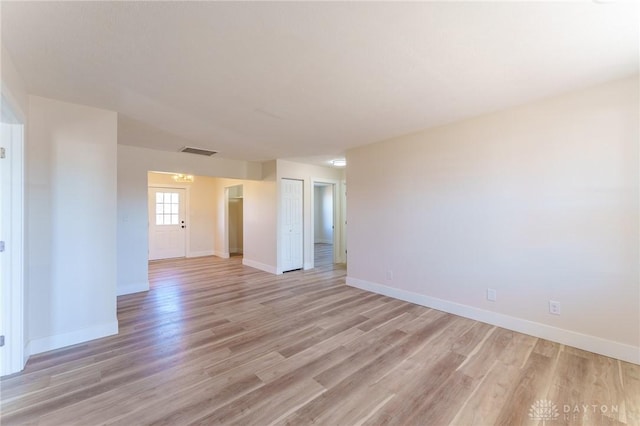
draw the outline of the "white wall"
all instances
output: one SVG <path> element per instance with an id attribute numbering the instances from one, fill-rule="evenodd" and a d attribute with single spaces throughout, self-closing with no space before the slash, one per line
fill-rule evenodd
<path id="1" fill-rule="evenodd" d="M 349 230 L 348 283 L 633 362 L 640 363 L 640 323 L 638 167 L 639 116 L 638 76 L 511 109 L 348 151 L 348 216 Z M 549 299 L 562 303 L 561 316 L 548 314 Z M 497 302 L 486 301 L 487 288 L 497 289 Z"/>
<path id="2" fill-rule="evenodd" d="M 277 171 L 278 191 L 277 197 L 278 219 L 277 229 L 280 230 L 280 194 L 279 185 L 282 179 L 297 179 L 303 181 L 303 215 L 304 227 L 303 231 L 304 235 L 304 269 L 312 268 L 313 262 L 314 225 L 311 196 L 313 189 L 313 181 L 337 182 L 338 187 L 344 179 L 344 169 L 311 165 L 278 159 L 277 162 Z M 278 258 L 278 265 L 282 264 Z M 282 269 L 278 267 L 278 274 Z"/>
<path id="3" fill-rule="evenodd" d="M 117 333 L 116 302 L 116 171 L 117 113 L 33 96 L 29 96 L 29 135 L 26 152 L 27 206 L 27 304 L 29 353 L 36 353 L 112 334 Z"/>
<path id="4" fill-rule="evenodd" d="M 275 181 L 269 180 L 244 182 L 244 214 L 243 218 L 244 226 L 243 264 L 276 274 L 277 244 L 276 235 L 276 186 Z"/>
<path id="5" fill-rule="evenodd" d="M 17 70 L 9 53 L 2 44 L 1 49 L 0 71 L 1 81 L 1 90 L 2 94 L 11 104 L 13 110 L 18 116 L 21 122 L 26 123 L 29 102 L 25 84 Z"/>
<path id="6" fill-rule="evenodd" d="M 153 150 L 123 145 L 118 145 L 118 266 L 118 295 L 148 290 L 148 260 L 147 171 L 171 172 L 213 177 L 218 176 L 246 179 L 260 179 L 262 175 L 262 164 L 211 157 L 206 157 L 183 153 Z"/>

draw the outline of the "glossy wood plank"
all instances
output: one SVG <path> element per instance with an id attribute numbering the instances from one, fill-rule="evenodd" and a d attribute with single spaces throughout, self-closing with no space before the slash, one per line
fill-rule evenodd
<path id="1" fill-rule="evenodd" d="M 24 372 L 0 380 L 1 425 L 24 424 L 61 425 L 221 424 L 256 425 L 278 424 L 373 425 L 391 424 L 402 425 L 542 425 L 543 421 L 530 416 L 530 407 L 540 399 L 551 400 L 559 411 L 553 425 L 640 424 L 640 366 L 634 365 L 346 286 L 344 267 L 331 263 L 331 245 L 316 245 L 316 269 L 275 276 L 241 265 L 241 257 L 184 259 L 150 262 L 151 291 L 118 298 L 120 334 L 32 357 Z M 598 413 L 583 411 L 597 405 Z"/>

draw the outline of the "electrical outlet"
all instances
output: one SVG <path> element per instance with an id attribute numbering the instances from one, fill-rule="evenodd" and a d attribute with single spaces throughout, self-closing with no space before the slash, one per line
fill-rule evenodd
<path id="1" fill-rule="evenodd" d="M 495 301 L 497 300 L 497 294 L 495 289 L 488 288 L 487 291 L 487 300 L 496 302 Z"/>
<path id="2" fill-rule="evenodd" d="M 561 311 L 561 306 L 560 302 L 551 300 L 549 302 L 549 313 L 556 315 L 560 315 Z"/>
<path id="3" fill-rule="evenodd" d="M 393 279 L 393 272 L 390 268 L 389 270 L 387 270 L 386 274 L 386 278 L 388 281 L 392 281 Z"/>

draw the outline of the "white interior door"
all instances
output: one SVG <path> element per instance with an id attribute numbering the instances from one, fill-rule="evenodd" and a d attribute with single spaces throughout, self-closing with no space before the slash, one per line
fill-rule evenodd
<path id="1" fill-rule="evenodd" d="M 153 260 L 182 257 L 186 257 L 186 190 L 175 188 L 149 187 L 149 260 Z"/>
<path id="2" fill-rule="evenodd" d="M 283 272 L 300 269 L 303 267 L 303 181 L 288 179 L 282 179 L 281 204 L 281 259 Z"/>

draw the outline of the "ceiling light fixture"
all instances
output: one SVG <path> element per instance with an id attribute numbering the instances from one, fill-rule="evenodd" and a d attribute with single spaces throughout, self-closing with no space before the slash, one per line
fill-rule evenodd
<path id="1" fill-rule="evenodd" d="M 184 183 L 190 183 L 194 182 L 194 176 L 192 175 L 178 174 L 174 174 L 173 177 L 174 181 Z"/>
<path id="2" fill-rule="evenodd" d="M 336 167 L 345 167 L 346 165 L 346 160 L 344 159 L 336 159 L 331 161 L 331 164 Z"/>

